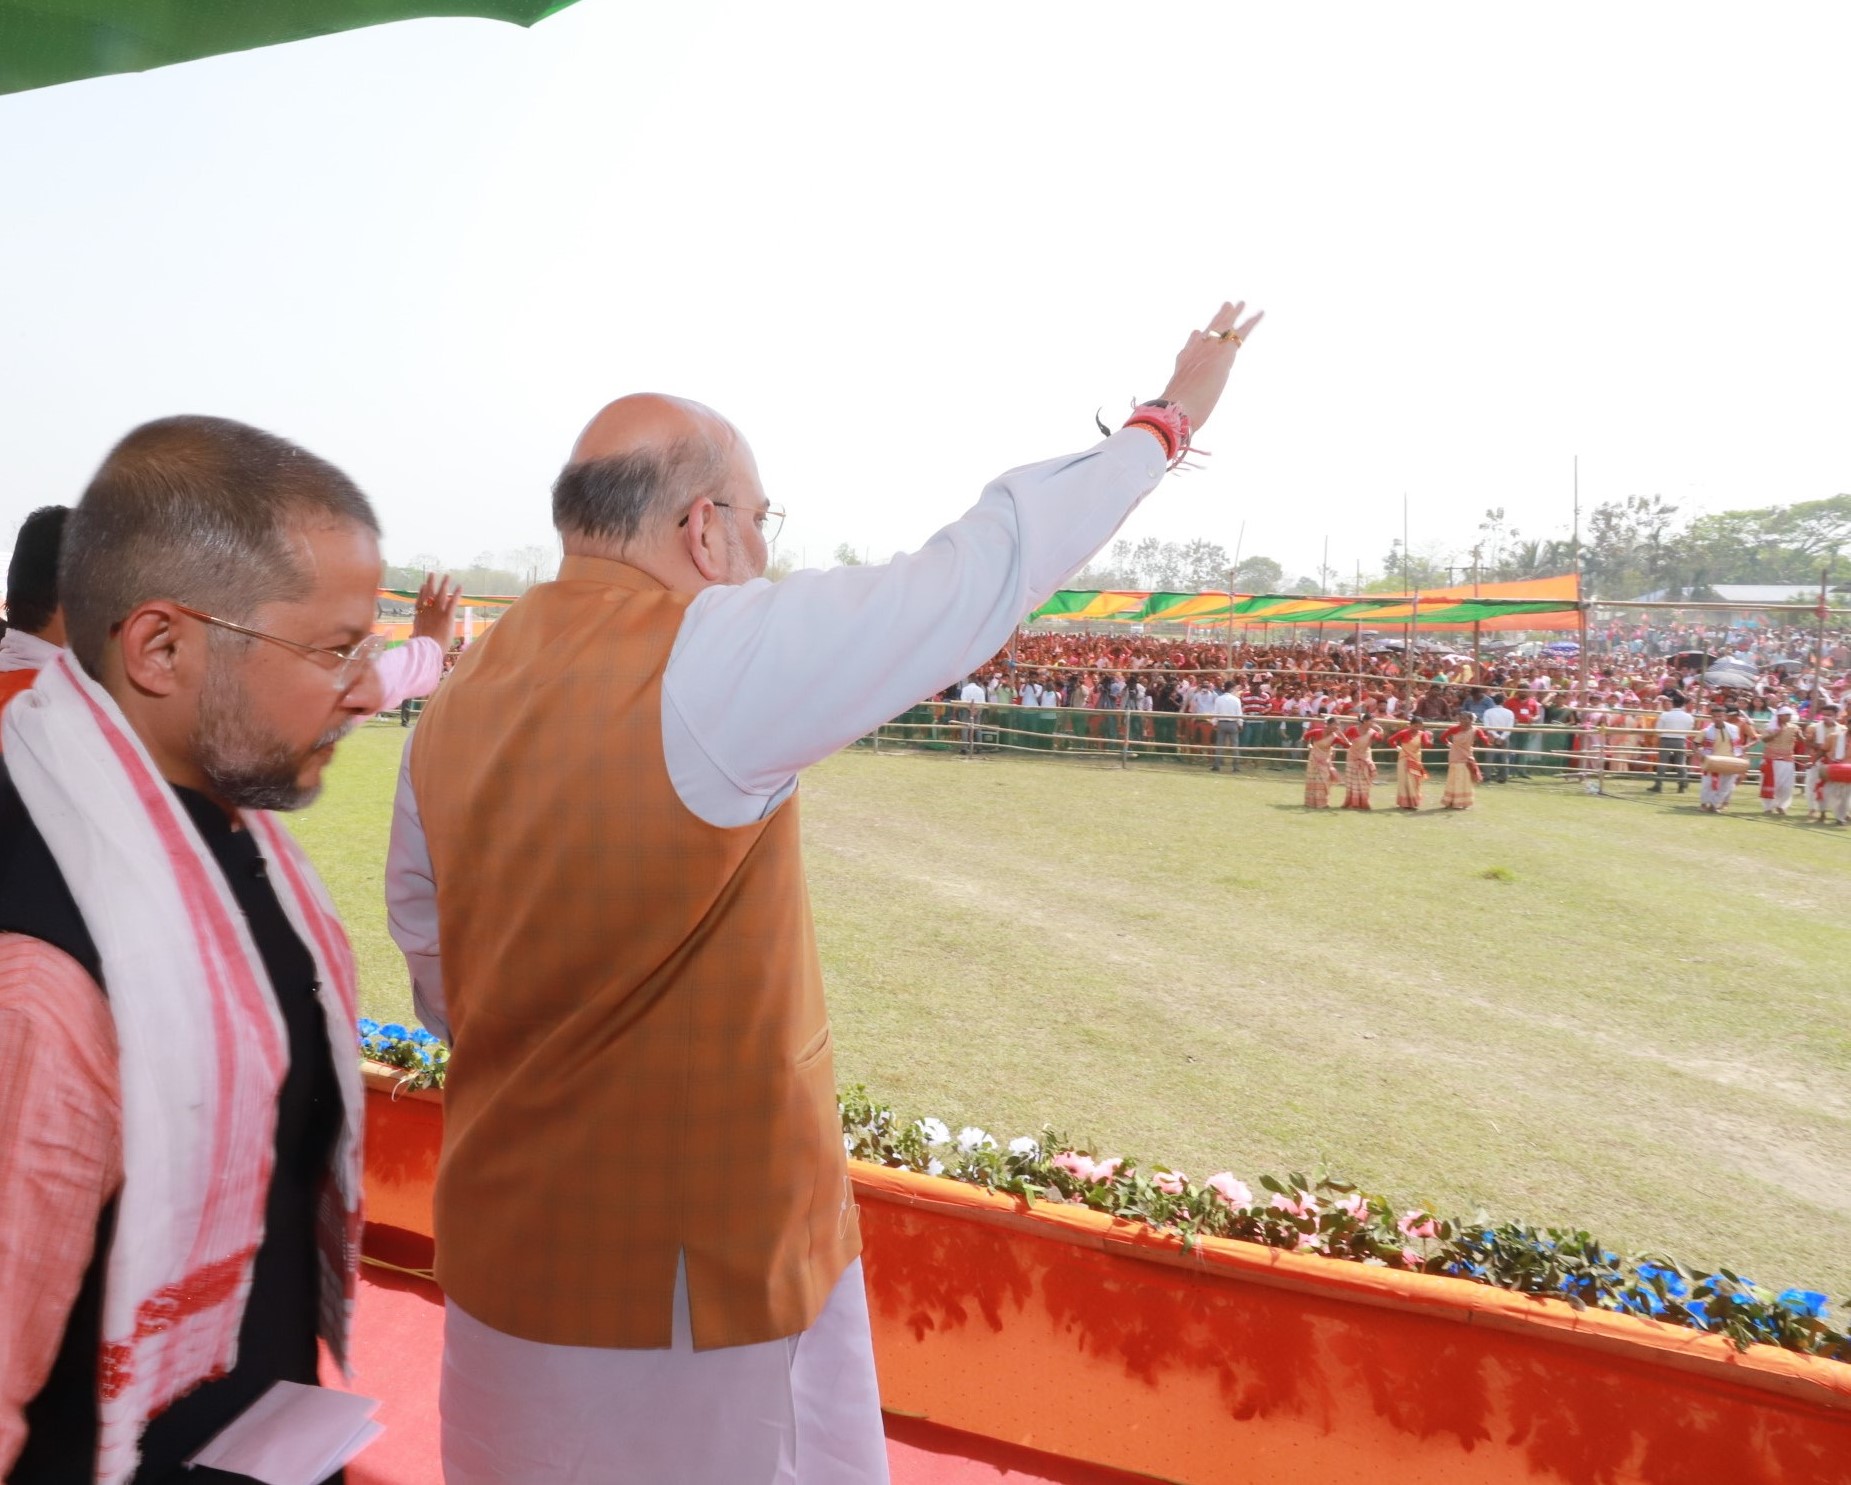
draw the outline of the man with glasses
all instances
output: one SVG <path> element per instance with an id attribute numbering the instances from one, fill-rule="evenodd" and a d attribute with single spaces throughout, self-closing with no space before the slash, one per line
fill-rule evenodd
<path id="1" fill-rule="evenodd" d="M 352 955 L 323 889 L 272 811 L 310 802 L 337 741 L 380 703 L 372 628 L 380 566 L 376 522 L 366 499 L 338 469 L 275 436 L 227 420 L 187 417 L 144 425 L 110 453 L 68 521 L 59 584 L 69 643 L 6 710 L 0 781 L 0 1131 L 0 1475 L 12 1483 L 131 1478 L 145 1485 L 216 1478 L 183 1463 L 278 1382 L 316 1383 L 318 1333 L 341 1354 L 357 1256 L 361 1130 Z"/>
<path id="2" fill-rule="evenodd" d="M 798 773 L 994 657 L 1026 614 L 1108 541 L 1216 406 L 1248 322 L 1229 304 L 1182 351 L 1165 397 L 1092 449 L 1002 475 L 967 515 L 893 562 L 763 580 L 772 511 L 742 435 L 707 407 L 657 395 L 619 399 L 591 420 L 554 487 L 553 513 L 566 550 L 558 581 L 532 589 L 469 651 L 424 714 L 402 774 L 387 878 L 392 930 L 408 958 L 421 1018 L 454 1042 L 436 1205 L 438 1272 L 447 1296 L 442 1449 L 449 1483 L 602 1481 L 709 1482 L 869 1485 L 887 1474 L 853 1194 L 843 1151 L 827 1013 L 799 852 Z"/>

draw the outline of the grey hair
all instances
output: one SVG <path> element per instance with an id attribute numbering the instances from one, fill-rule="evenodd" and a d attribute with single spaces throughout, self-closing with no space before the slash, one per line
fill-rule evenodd
<path id="1" fill-rule="evenodd" d="M 97 676 L 112 628 L 147 600 L 166 598 L 238 623 L 247 620 L 264 604 L 300 598 L 312 585 L 290 536 L 304 524 L 355 524 L 377 536 L 380 525 L 366 497 L 340 469 L 280 437 L 242 423 L 214 417 L 178 416 L 147 423 L 128 433 L 107 456 L 69 520 L 63 544 L 59 583 L 70 646 L 87 671 Z"/>
<path id="2" fill-rule="evenodd" d="M 726 451 L 713 438 L 694 434 L 660 447 L 643 447 L 601 459 L 568 464 L 555 481 L 552 492 L 553 522 L 560 534 L 588 536 L 623 546 L 635 540 L 648 526 L 664 520 L 696 499 L 719 492 L 729 466 Z"/>

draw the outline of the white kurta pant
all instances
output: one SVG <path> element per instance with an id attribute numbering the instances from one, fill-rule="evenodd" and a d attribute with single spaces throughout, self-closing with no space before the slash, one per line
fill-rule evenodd
<path id="1" fill-rule="evenodd" d="M 1724 774 L 1704 770 L 1700 790 L 1700 803 L 1716 809 L 1725 808 L 1730 802 L 1739 778 L 1737 774 Z"/>
<path id="2" fill-rule="evenodd" d="M 1784 812 L 1790 804 L 1794 792 L 1796 779 L 1796 766 L 1791 759 L 1764 760 L 1763 766 L 1771 769 L 1773 780 L 1771 797 L 1762 800 L 1764 812 Z"/>
<path id="3" fill-rule="evenodd" d="M 1824 813 L 1834 819 L 1841 825 L 1851 821 L 1851 784 L 1841 784 L 1826 782 L 1823 786 L 1823 803 Z"/>
<path id="4" fill-rule="evenodd" d="M 488 1327 L 451 1302 L 447 1306 L 440 1406 L 445 1485 L 858 1485 L 885 1485 L 888 1471 L 861 1262 L 846 1269 L 814 1325 L 797 1336 L 754 1345 L 694 1351 L 684 1267 L 677 1270 L 672 1345 L 666 1350 L 620 1350 L 552 1345 L 519 1339 Z"/>

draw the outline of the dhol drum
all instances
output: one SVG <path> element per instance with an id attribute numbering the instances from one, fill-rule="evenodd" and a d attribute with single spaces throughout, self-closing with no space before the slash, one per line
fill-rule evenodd
<path id="1" fill-rule="evenodd" d="M 1824 780 L 1829 783 L 1836 784 L 1851 784 L 1851 761 L 1828 762 L 1824 771 Z"/>
<path id="2" fill-rule="evenodd" d="M 1705 758 L 1703 765 L 1704 771 L 1719 775 L 1741 775 L 1749 769 L 1749 760 L 1739 755 L 1715 754 Z"/>

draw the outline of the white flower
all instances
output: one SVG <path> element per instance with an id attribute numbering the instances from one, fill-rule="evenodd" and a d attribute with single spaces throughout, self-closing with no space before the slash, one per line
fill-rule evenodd
<path id="1" fill-rule="evenodd" d="M 843 1140 L 845 1152 L 852 1154 L 854 1149 L 854 1141 L 853 1136 L 845 1132 L 843 1136 Z"/>
<path id="2" fill-rule="evenodd" d="M 929 1145 L 936 1145 L 948 1143 L 951 1137 L 948 1126 L 941 1120 L 933 1116 L 917 1121 L 917 1126 Z"/>
<path id="3" fill-rule="evenodd" d="M 965 1126 L 958 1134 L 958 1147 L 961 1152 L 967 1153 L 996 1148 L 995 1142 L 987 1132 L 977 1126 Z"/>
<path id="4" fill-rule="evenodd" d="M 1033 1159 L 1038 1159 L 1041 1153 L 1040 1146 L 1036 1140 L 1027 1136 L 1021 1136 L 1010 1141 L 1009 1148 L 1010 1153 L 1019 1156 L 1023 1156 Z"/>
<path id="5" fill-rule="evenodd" d="M 938 1158 L 934 1157 L 928 1160 L 926 1172 L 929 1176 L 943 1176 L 945 1169 L 943 1163 Z"/>

